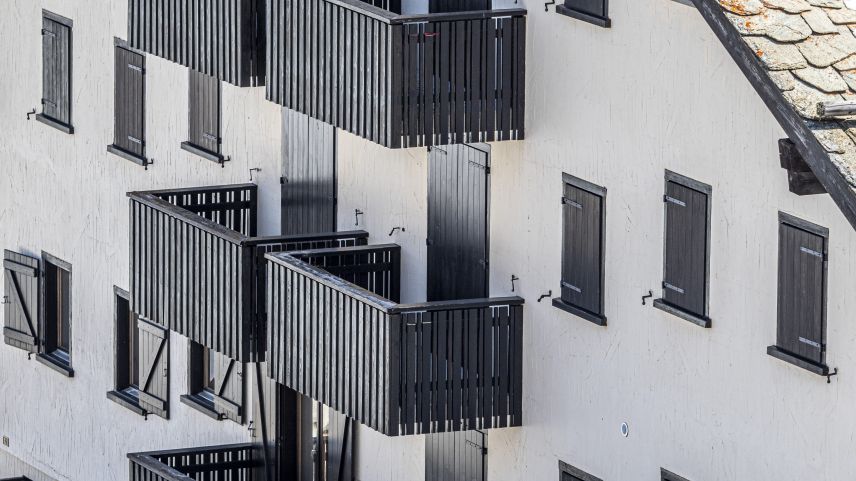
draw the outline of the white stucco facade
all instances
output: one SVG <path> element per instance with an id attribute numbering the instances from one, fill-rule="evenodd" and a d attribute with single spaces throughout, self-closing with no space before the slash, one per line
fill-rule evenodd
<path id="1" fill-rule="evenodd" d="M 492 296 L 511 295 L 511 275 L 519 276 L 514 294 L 525 298 L 523 427 L 488 431 L 488 480 L 495 481 L 556 480 L 559 459 L 607 481 L 656 481 L 661 466 L 695 481 L 801 479 L 848 480 L 856 470 L 853 435 L 856 361 L 855 344 L 856 234 L 828 195 L 798 197 L 788 191 L 786 172 L 779 167 L 777 140 L 786 136 L 695 8 L 668 0 L 612 0 L 609 8 L 614 27 L 606 30 L 544 10 L 543 2 L 519 0 L 528 9 L 526 141 L 491 144 L 490 287 Z M 170 342 L 170 419 L 143 418 L 104 397 L 113 387 L 113 285 L 128 288 L 128 191 L 247 182 L 254 167 L 260 194 L 259 234 L 280 232 L 280 107 L 265 100 L 263 88 L 241 89 L 223 84 L 223 153 L 232 159 L 222 167 L 179 149 L 187 134 L 187 70 L 148 54 L 146 115 L 148 170 L 105 152 L 113 137 L 113 38 L 127 35 L 126 1 L 6 0 L 0 4 L 0 234 L 0 247 L 38 256 L 43 250 L 73 264 L 72 362 L 76 376 L 67 379 L 9 346 L 0 346 L 0 435 L 9 437 L 9 446 L 0 446 L 0 475 L 6 475 L 13 457 L 56 480 L 127 479 L 127 452 L 248 441 L 247 425 L 214 421 L 178 402 L 187 385 L 187 339 L 173 333 Z M 338 223 L 340 230 L 360 228 L 371 232 L 370 243 L 396 242 L 402 246 L 402 301 L 424 301 L 426 285 L 427 157 L 425 149 L 389 150 L 340 131 L 338 135 Z M 777 212 L 786 212 L 829 228 L 827 363 L 841 372 L 832 382 L 766 355 L 766 347 L 776 342 Z M 663 266 L 663 182 L 666 168 L 712 186 L 709 310 L 713 328 L 707 330 L 640 302 L 650 288 L 658 298 Z M 606 187 L 605 328 L 535 300 L 560 286 L 562 172 Z M 73 136 L 25 118 L 41 98 L 41 8 L 73 19 Z M 360 426 L 356 465 L 360 481 L 424 480 L 424 439 L 420 436 L 388 438 Z M 627 438 L 619 430 L 623 421 L 630 427 Z M 356 227 L 354 209 L 364 211 Z M 406 230 L 387 235 L 396 225 Z"/>

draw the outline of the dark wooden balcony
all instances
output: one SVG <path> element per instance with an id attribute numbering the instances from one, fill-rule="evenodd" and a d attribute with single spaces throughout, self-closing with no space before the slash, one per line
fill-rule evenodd
<path id="1" fill-rule="evenodd" d="M 523 139 L 524 135 L 525 85 L 526 10 L 517 9 L 402 15 L 359 0 L 269 0 L 267 4 L 267 99 L 384 146 L 393 148 Z M 389 8 L 393 2 L 374 1 Z"/>
<path id="2" fill-rule="evenodd" d="M 128 42 L 132 47 L 153 55 L 172 61 L 223 81 L 242 87 L 264 85 L 264 0 L 220 0 L 215 2 L 198 0 L 128 0 Z"/>
<path id="3" fill-rule="evenodd" d="M 128 453 L 130 466 L 129 481 L 205 481 L 209 480 L 226 481 L 250 481 L 264 478 L 257 475 L 264 464 L 252 443 L 230 445 L 140 453 Z"/>
<path id="4" fill-rule="evenodd" d="M 387 435 L 397 435 L 521 426 L 523 299 L 517 297 L 406 304 L 396 303 L 400 276 L 399 246 L 387 245 L 268 254 L 268 301 L 269 305 L 268 354 L 269 374 L 274 380 L 327 405 L 365 425 Z"/>
<path id="5" fill-rule="evenodd" d="M 265 307 L 264 254 L 270 252 L 362 245 L 366 243 L 368 233 L 361 231 L 306 235 L 256 237 L 257 186 L 252 184 L 130 193 L 130 284 L 131 308 L 138 315 L 240 362 L 260 360 L 264 349 Z"/>

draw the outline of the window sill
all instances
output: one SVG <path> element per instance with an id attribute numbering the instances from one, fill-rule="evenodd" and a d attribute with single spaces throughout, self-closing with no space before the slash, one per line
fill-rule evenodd
<path id="1" fill-rule="evenodd" d="M 124 390 L 118 390 L 116 391 L 111 391 L 107 392 L 107 398 L 128 409 L 141 416 L 147 417 L 147 411 L 139 405 L 139 401 L 137 397 L 130 394 Z"/>
<path id="2" fill-rule="evenodd" d="M 213 403 L 212 403 L 198 395 L 180 395 L 180 402 L 216 420 L 222 420 L 222 416 L 214 408 Z"/>
<path id="3" fill-rule="evenodd" d="M 605 28 L 611 28 L 611 20 L 607 17 L 602 17 L 572 9 L 564 5 L 557 5 L 556 8 L 557 13 Z"/>
<path id="4" fill-rule="evenodd" d="M 690 322 L 704 328 L 711 328 L 712 323 L 710 318 L 698 316 L 668 303 L 662 299 L 656 299 L 653 303 L 654 307 L 668 313 Z"/>
<path id="5" fill-rule="evenodd" d="M 607 326 L 607 318 L 604 316 L 599 316 L 564 302 L 561 298 L 554 298 L 552 301 L 552 305 L 557 308 L 582 318 L 599 326 Z"/>
<path id="6" fill-rule="evenodd" d="M 783 350 L 777 346 L 773 345 L 767 347 L 768 355 L 801 368 L 818 375 L 823 376 L 829 376 L 829 370 L 828 366 L 811 361 Z"/>
<path id="7" fill-rule="evenodd" d="M 151 163 L 148 159 L 129 152 L 115 145 L 112 144 L 107 146 L 107 151 L 122 158 L 130 161 L 141 166 L 146 167 Z"/>
<path id="8" fill-rule="evenodd" d="M 70 364 L 64 362 L 53 354 L 37 354 L 36 360 L 69 378 L 74 377 L 74 371 L 70 365 Z"/>
<path id="9" fill-rule="evenodd" d="M 222 165 L 225 161 L 225 157 L 220 154 L 214 153 L 196 146 L 188 142 L 181 142 L 181 149 L 203 158 Z"/>
<path id="10" fill-rule="evenodd" d="M 61 122 L 39 113 L 40 114 L 36 114 L 36 120 L 44 124 L 54 128 L 63 132 L 70 135 L 74 133 L 74 129 L 73 126 Z"/>

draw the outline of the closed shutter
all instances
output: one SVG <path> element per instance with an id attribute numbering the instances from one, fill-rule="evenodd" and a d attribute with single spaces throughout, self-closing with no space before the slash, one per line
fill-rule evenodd
<path id="1" fill-rule="evenodd" d="M 189 78 L 189 141 L 192 145 L 212 153 L 219 154 L 221 141 L 220 121 L 221 103 L 221 88 L 220 81 L 215 78 L 190 69 Z"/>
<path id="2" fill-rule="evenodd" d="M 603 262 L 602 244 L 603 240 L 603 196 L 566 182 L 564 186 L 563 209 L 563 241 L 561 299 L 567 304 L 598 316 L 603 315 L 602 298 L 603 274 L 602 270 Z"/>
<path id="3" fill-rule="evenodd" d="M 168 337 L 169 331 L 140 318 L 138 322 L 139 330 L 139 397 L 140 405 L 148 412 L 168 419 L 169 367 L 169 350 Z"/>
<path id="4" fill-rule="evenodd" d="M 354 433 L 355 426 L 353 420 L 342 414 L 332 409 L 328 409 L 327 431 L 326 455 L 327 463 L 326 472 L 328 481 L 353 481 L 354 477 L 353 467 Z"/>
<path id="5" fill-rule="evenodd" d="M 426 436 L 426 456 L 425 477 L 426 481 L 485 481 L 486 468 L 486 447 L 487 435 L 480 431 L 462 431 L 456 432 L 430 434 Z"/>
<path id="6" fill-rule="evenodd" d="M 39 312 L 39 260 L 31 257 L 7 250 L 4 253 L 4 339 L 6 344 L 31 352 L 37 352 L 38 340 Z"/>
<path id="7" fill-rule="evenodd" d="M 115 97 L 114 142 L 115 146 L 138 157 L 145 157 L 145 136 L 144 113 L 145 85 L 144 77 L 145 73 L 145 61 L 144 56 L 116 45 L 115 50 Z"/>
<path id="8" fill-rule="evenodd" d="M 213 361 L 217 363 L 215 372 L 214 399 L 215 410 L 222 416 L 241 424 L 243 423 L 244 407 L 244 364 L 210 350 Z"/>
<path id="9" fill-rule="evenodd" d="M 289 109 L 283 108 L 282 140 L 283 172 L 281 197 L 282 207 L 282 233 L 286 235 L 331 232 L 336 230 L 337 186 L 336 143 L 336 127 Z"/>
<path id="10" fill-rule="evenodd" d="M 777 346 L 783 350 L 817 364 L 824 364 L 825 350 L 825 328 L 824 324 L 825 296 L 825 263 L 826 241 L 824 237 L 783 221 L 779 228 L 779 274 Z"/>
<path id="11" fill-rule="evenodd" d="M 707 259 L 708 225 L 708 195 L 675 182 L 670 180 L 666 184 L 665 207 L 666 226 L 665 232 L 663 299 L 670 304 L 696 315 L 705 316 L 706 312 L 707 294 L 706 288 L 708 263 Z"/>
<path id="12" fill-rule="evenodd" d="M 597 17 L 602 18 L 608 17 L 608 0 L 565 0 L 564 6 L 568 9 L 580 12 Z"/>
<path id="13" fill-rule="evenodd" d="M 43 75 L 42 114 L 63 124 L 70 125 L 71 49 L 71 28 L 47 17 L 43 17 L 42 39 L 43 45 Z"/>

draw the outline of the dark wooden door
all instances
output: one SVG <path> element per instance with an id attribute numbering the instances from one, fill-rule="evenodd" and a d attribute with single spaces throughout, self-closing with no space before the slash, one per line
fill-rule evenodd
<path id="1" fill-rule="evenodd" d="M 454 145 L 433 148 L 429 150 L 428 194 L 427 301 L 486 297 L 488 293 L 489 241 L 488 211 L 489 207 L 489 146 Z"/>
<path id="2" fill-rule="evenodd" d="M 336 202 L 337 192 L 336 159 L 336 127 L 283 107 L 282 155 L 283 159 L 282 193 L 282 235 L 327 232 L 336 231 Z"/>
<path id="3" fill-rule="evenodd" d="M 432 434 L 426 437 L 426 456 L 425 477 L 426 481 L 486 481 L 486 463 L 487 435 L 480 431 L 464 431 L 457 432 Z"/>

